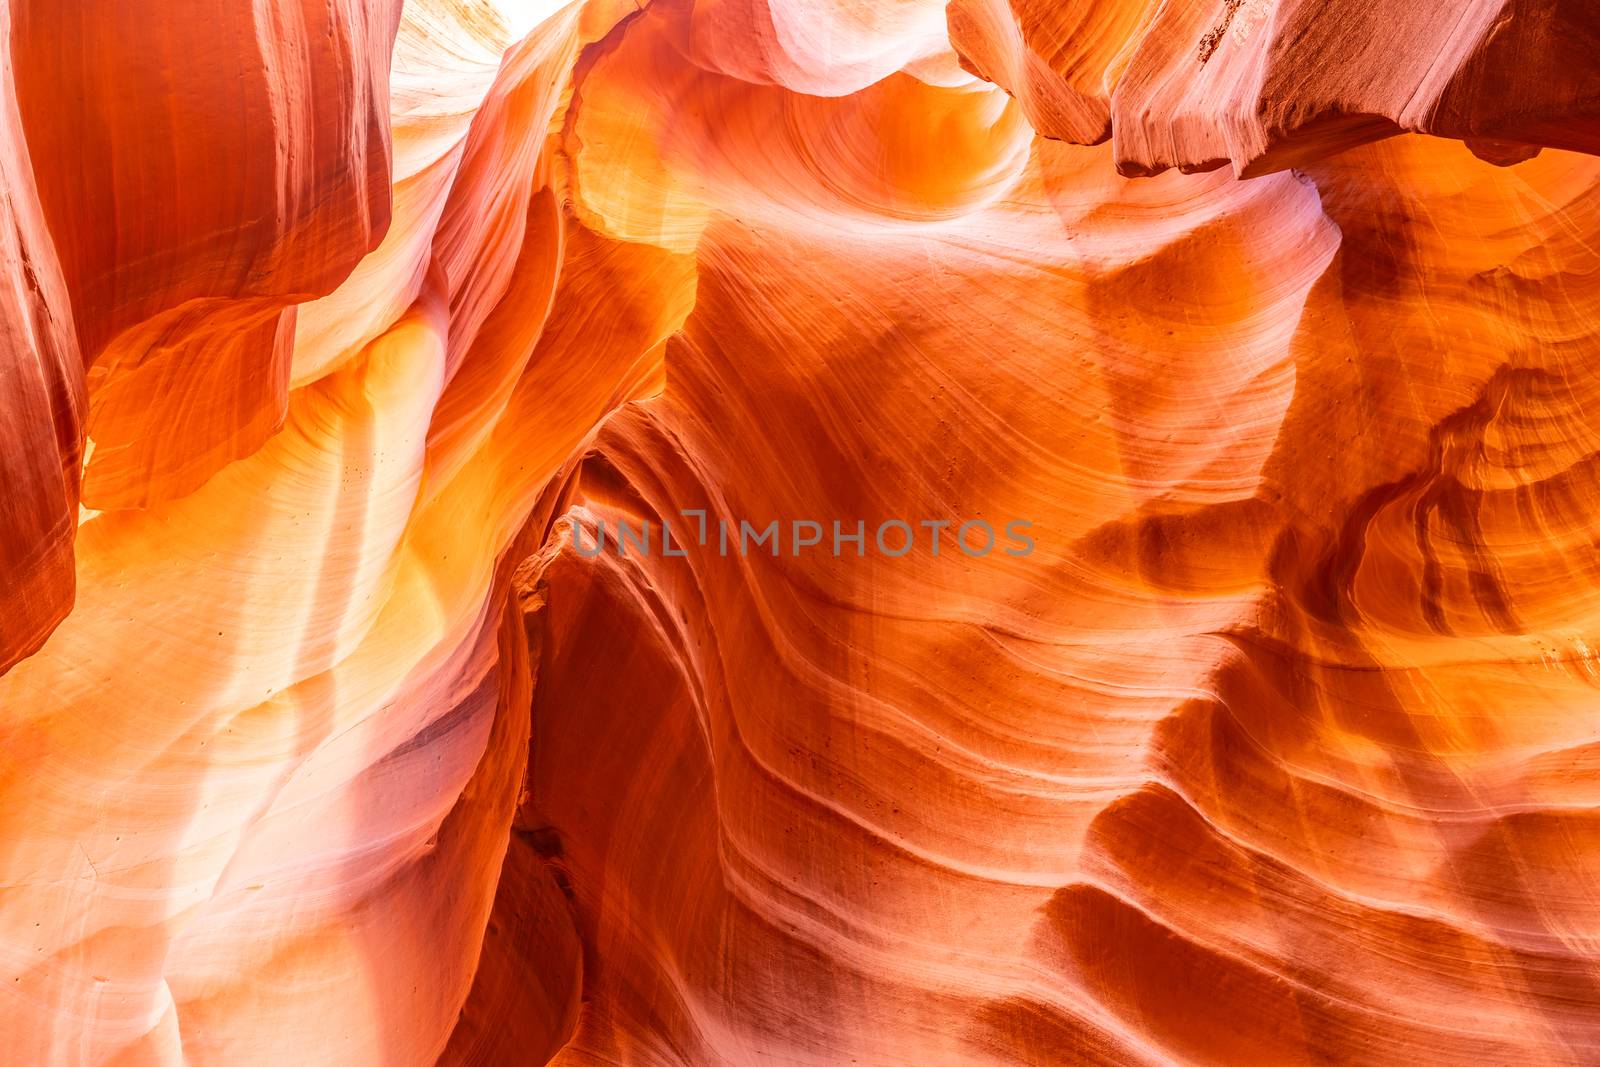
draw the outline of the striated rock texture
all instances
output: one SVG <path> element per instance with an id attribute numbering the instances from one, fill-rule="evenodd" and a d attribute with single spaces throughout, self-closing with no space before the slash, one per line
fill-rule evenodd
<path id="1" fill-rule="evenodd" d="M 1513 164 L 1546 146 L 1600 152 L 1600 21 L 1590 0 L 1458 0 L 1397 4 L 1373 0 L 1203 0 L 1193 3 L 1117 0 L 1062 4 L 1041 0 L 950 0 L 951 40 L 962 53 L 963 65 L 1013 92 L 1041 135 L 1088 145 L 1112 138 L 1118 169 L 1128 175 L 1152 174 L 1173 167 L 1189 172 L 1225 166 L 1246 177 L 1296 166 L 1344 148 L 1410 131 L 1466 140 L 1485 159 Z"/>
<path id="2" fill-rule="evenodd" d="M 1017 0 L 152 0 L 0 3 L 0 593 L 0 1059 L 24 1064 L 879 1065 L 1594 1064 L 1600 1055 L 1600 405 L 1600 12 L 1578 0 L 1093 2 Z"/>
<path id="3" fill-rule="evenodd" d="M 84 405 L 83 366 L 74 335 L 70 303 L 38 197 L 16 101 L 14 74 L 7 51 L 0 54 L 0 271 L 0 403 L 0 487 L 0 673 L 37 649 L 73 604 L 74 580 L 72 547 L 80 476 Z M 9 37 L 12 12 L 0 2 L 0 36 Z"/>

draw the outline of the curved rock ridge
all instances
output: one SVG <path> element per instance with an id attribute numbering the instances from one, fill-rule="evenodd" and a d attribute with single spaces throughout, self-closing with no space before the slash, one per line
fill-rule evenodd
<path id="1" fill-rule="evenodd" d="M 72 322 L 72 307 L 41 207 L 17 104 L 14 73 L 9 51 L 0 56 L 0 262 L 6 284 L 0 292 L 0 423 L 6 434 L 0 453 L 0 481 L 5 495 L 0 514 L 0 675 L 38 648 L 72 607 L 74 588 L 73 545 L 80 478 L 85 397 L 82 364 Z M 0 3 L 0 39 L 10 40 L 12 12 Z"/>
<path id="2" fill-rule="evenodd" d="M 1594 706 L 1600 679 L 1600 403 L 1587 362 L 1600 348 L 1600 177 L 1593 68 L 1599 17 L 1583 3 L 1026 0 L 443 0 L 78 3 L 0 0 L 0 272 L 0 778 L 0 1058 L 28 1064 L 877 1065 L 1589 1064 L 1600 1058 L 1600 762 Z"/>
<path id="3" fill-rule="evenodd" d="M 330 291 L 377 242 L 389 222 L 388 64 L 400 2 L 242 5 L 213 0 L 152 17 L 145 7 L 107 0 L 70 4 L 14 0 L 11 42 L 18 98 L 44 206 L 67 282 L 90 381 L 88 431 L 96 446 L 84 470 L 84 504 L 95 509 L 135 507 L 192 491 L 220 467 L 255 450 L 283 425 L 295 302 Z"/>
<path id="4" fill-rule="evenodd" d="M 1203 0 L 1195 3 L 1119 0 L 1064 4 L 1035 0 L 950 0 L 949 34 L 966 68 L 1012 92 L 1042 135 L 1092 146 L 1110 137 L 1120 173 L 1147 176 L 1173 167 L 1189 173 L 1228 166 L 1243 177 L 1289 168 L 1345 148 L 1409 131 L 1461 139 L 1483 158 L 1508 166 L 1549 147 L 1600 154 L 1600 27 L 1587 0 L 1456 0 L 1427 4 L 1396 4 L 1372 0 Z"/>

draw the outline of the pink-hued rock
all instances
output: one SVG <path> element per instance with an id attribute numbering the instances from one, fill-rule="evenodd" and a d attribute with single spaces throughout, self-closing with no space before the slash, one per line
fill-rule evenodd
<path id="1" fill-rule="evenodd" d="M 40 205 L 16 101 L 9 45 L 0 57 L 0 279 L 0 404 L 0 628 L 0 676 L 21 658 L 35 652 L 73 605 L 74 588 L 72 547 L 77 518 L 84 396 L 82 365 L 73 329 L 72 308 Z M 0 43 L 11 40 L 11 7 L 0 2 Z"/>
<path id="2" fill-rule="evenodd" d="M 1141 176 L 1172 168 L 1190 172 L 1226 166 L 1245 176 L 1280 170 L 1366 142 L 1408 131 L 1483 143 L 1487 160 L 1514 164 L 1543 146 L 1600 153 L 1600 22 L 1586 0 L 1449 0 L 1439 3 L 1394 4 L 1375 0 L 1222 0 L 1162 4 L 1133 0 L 1064 5 L 1012 0 L 953 0 L 949 9 L 953 40 L 967 66 L 1015 94 L 1042 135 L 1087 144 L 1112 137 L 1120 171 Z"/>
<path id="3" fill-rule="evenodd" d="M 135 507 L 190 492 L 223 465 L 251 453 L 278 429 L 284 419 L 294 322 L 291 304 L 331 291 L 380 239 L 390 222 L 388 67 L 401 2 L 271 0 L 265 3 L 126 4 L 118 0 L 13 0 L 13 61 L 22 116 L 44 207 L 72 300 L 90 385 L 89 434 L 96 446 L 84 473 L 84 502 L 93 509 Z"/>
<path id="4" fill-rule="evenodd" d="M 0 1 L 0 465 L 0 1061 L 34 1064 L 758 1065 L 1587 1064 L 1600 1057 L 1600 772 L 1593 706 L 1600 677 L 1600 392 L 1600 156 L 1593 151 L 1596 13 L 1579 3 L 1043 0 L 260 0 Z"/>

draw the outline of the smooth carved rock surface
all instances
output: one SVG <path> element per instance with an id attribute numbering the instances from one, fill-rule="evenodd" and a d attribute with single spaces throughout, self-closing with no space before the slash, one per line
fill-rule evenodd
<path id="1" fill-rule="evenodd" d="M 1300 165 L 1341 149 L 1410 131 L 1466 140 L 1484 159 L 1514 163 L 1547 146 L 1592 153 L 1600 150 L 1600 21 L 1590 0 L 1444 0 L 1434 3 L 1394 3 L 1383 0 L 1199 0 L 1193 3 L 1123 0 L 1060 4 L 1039 0 L 952 0 L 949 7 L 951 38 L 965 66 L 1015 94 L 1041 135 L 1089 145 L 1111 137 L 1118 169 L 1126 175 L 1147 175 L 1174 167 L 1190 173 L 1225 166 L 1246 177 Z"/>
<path id="2" fill-rule="evenodd" d="M 1575 2 L 844 0 L 259 0 L 251 4 L 0 1 L 0 331 L 0 1060 L 31 1064 L 1153 1064 L 1588 1064 L 1600 1059 L 1600 396 L 1591 364 L 1600 351 L 1600 13 Z M 1029 551 L 969 550 L 964 527 L 1028 522 Z M 657 536 L 619 552 L 620 526 Z M 776 521 L 777 543 L 739 544 Z"/>

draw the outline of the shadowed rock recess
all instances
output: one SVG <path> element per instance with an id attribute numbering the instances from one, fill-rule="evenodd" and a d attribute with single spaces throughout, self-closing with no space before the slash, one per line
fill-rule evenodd
<path id="1" fill-rule="evenodd" d="M 0 0 L 0 1058 L 16 1065 L 420 1065 L 698 1067 L 1013 1065 L 1595 1065 L 1600 1041 L 1600 6 L 1577 0 Z"/>

